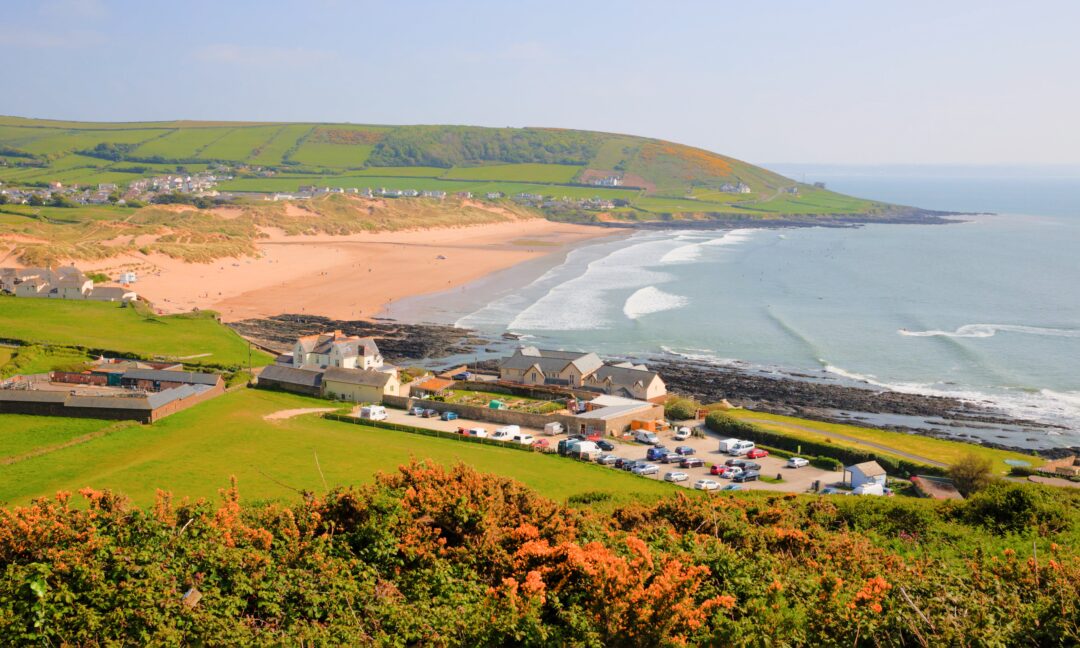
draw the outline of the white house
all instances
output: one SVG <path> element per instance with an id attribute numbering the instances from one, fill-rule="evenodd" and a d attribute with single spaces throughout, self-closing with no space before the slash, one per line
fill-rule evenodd
<path id="1" fill-rule="evenodd" d="M 875 461 L 868 461 L 861 463 L 846 467 L 845 472 L 850 474 L 849 482 L 852 488 L 858 488 L 861 486 L 878 485 L 884 487 L 887 477 L 886 471 Z"/>
<path id="2" fill-rule="evenodd" d="M 298 367 L 341 368 L 378 370 L 383 368 L 383 358 L 373 339 L 369 337 L 346 336 L 339 330 L 328 333 L 300 337 L 294 345 L 292 365 Z"/>
<path id="3" fill-rule="evenodd" d="M 137 274 L 133 271 L 128 271 L 121 274 L 119 278 L 119 282 L 123 284 L 131 284 L 137 282 Z"/>

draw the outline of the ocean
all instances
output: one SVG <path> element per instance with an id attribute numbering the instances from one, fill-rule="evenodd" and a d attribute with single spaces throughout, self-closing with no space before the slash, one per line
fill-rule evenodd
<path id="1" fill-rule="evenodd" d="M 510 331 L 539 346 L 596 350 L 604 354 L 641 356 L 662 353 L 770 372 L 800 373 L 914 393 L 950 395 L 991 406 L 1013 416 L 1068 426 L 1031 445 L 1080 445 L 1080 178 L 891 175 L 802 168 L 787 173 L 853 195 L 933 209 L 992 212 L 949 225 L 871 225 L 855 228 L 812 228 L 645 232 L 577 247 L 564 256 L 499 273 L 457 291 L 398 303 L 390 314 L 394 317 L 446 322 L 492 334 Z"/>

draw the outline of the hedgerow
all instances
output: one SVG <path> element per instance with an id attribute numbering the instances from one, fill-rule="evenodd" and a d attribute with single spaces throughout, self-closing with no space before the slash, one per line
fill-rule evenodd
<path id="1" fill-rule="evenodd" d="M 415 462 L 366 486 L 305 495 L 297 502 L 243 505 L 235 482 L 216 503 L 179 501 L 161 492 L 153 508 L 136 509 L 115 493 L 85 489 L 78 504 L 66 493 L 0 512 L 0 643 L 6 645 L 199 644 L 220 645 L 587 645 L 654 646 L 689 644 L 755 645 L 1076 645 L 1080 640 L 1080 570 L 1076 549 L 1077 494 L 1048 492 L 1032 485 L 1003 485 L 971 502 L 936 502 L 895 498 L 830 498 L 760 493 L 728 495 L 687 492 L 652 503 L 600 510 L 570 507 L 547 500 L 515 482 L 458 466 L 450 468 Z M 1050 499 L 1062 514 L 1045 518 Z"/>

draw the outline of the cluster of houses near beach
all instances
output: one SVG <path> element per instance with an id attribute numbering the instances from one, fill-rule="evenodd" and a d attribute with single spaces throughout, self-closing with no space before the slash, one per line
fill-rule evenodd
<path id="1" fill-rule="evenodd" d="M 134 272 L 123 273 L 120 278 L 121 285 L 99 286 L 75 266 L 63 266 L 56 269 L 38 267 L 18 268 L 5 267 L 0 269 L 0 293 L 7 293 L 19 297 L 101 301 L 126 303 L 137 299 L 137 293 L 128 287 L 137 280 Z"/>
<path id="2" fill-rule="evenodd" d="M 182 193 L 194 196 L 216 197 L 220 195 L 216 189 L 217 183 L 233 178 L 224 170 L 192 173 L 181 173 L 138 179 L 123 187 L 115 183 L 99 183 L 90 187 L 77 184 L 66 185 L 56 180 L 43 187 L 3 187 L 0 182 L 0 194 L 8 204 L 51 204 L 60 199 L 70 204 L 88 205 L 113 203 L 123 205 L 133 201 L 149 202 L 162 194 Z"/>

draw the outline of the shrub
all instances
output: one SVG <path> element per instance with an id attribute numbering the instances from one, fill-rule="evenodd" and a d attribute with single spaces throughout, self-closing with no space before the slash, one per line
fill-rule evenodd
<path id="1" fill-rule="evenodd" d="M 967 497 L 987 487 L 995 478 L 993 472 L 993 465 L 990 459 L 977 456 L 973 454 L 968 454 L 960 459 L 949 468 L 948 474 L 955 484 L 960 493 Z"/>
<path id="2" fill-rule="evenodd" d="M 573 504 L 592 504 L 607 501 L 612 499 L 612 493 L 601 491 L 587 491 L 585 492 L 576 494 L 568 497 L 567 502 Z"/>
<path id="3" fill-rule="evenodd" d="M 673 420 L 682 420 L 693 419 L 696 415 L 697 411 L 700 407 L 700 403 L 690 398 L 684 398 L 676 397 L 667 399 L 664 405 L 666 418 Z"/>
<path id="4" fill-rule="evenodd" d="M 997 533 L 1018 533 L 1030 528 L 1043 535 L 1065 531 L 1069 526 L 1069 520 L 1064 511 L 1066 502 L 1058 501 L 1063 498 L 1076 499 L 1073 495 L 1065 493 L 1061 490 L 1030 484 L 1013 484 L 997 481 L 975 494 L 965 502 L 960 515 L 967 523 L 980 525 Z"/>
<path id="5" fill-rule="evenodd" d="M 810 459 L 810 463 L 815 467 L 826 470 L 835 471 L 839 470 L 843 467 L 843 463 L 835 458 L 824 456 L 817 456 Z"/>

